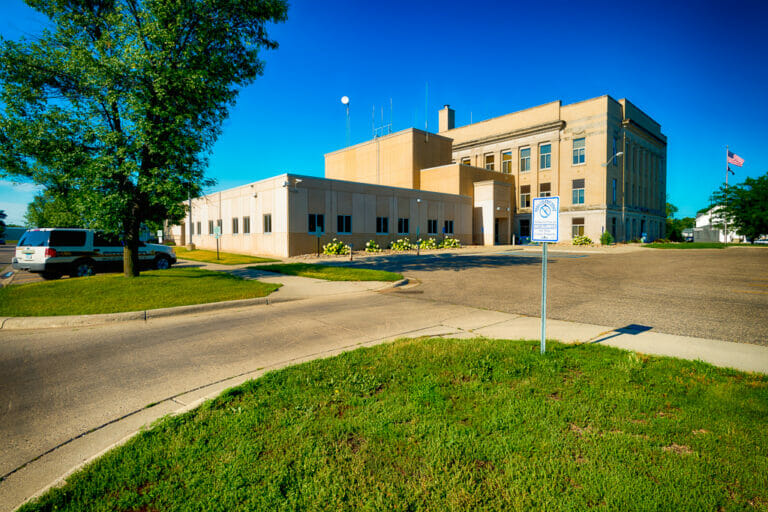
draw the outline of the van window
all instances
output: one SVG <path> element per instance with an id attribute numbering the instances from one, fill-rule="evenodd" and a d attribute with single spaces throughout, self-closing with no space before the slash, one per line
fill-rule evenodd
<path id="1" fill-rule="evenodd" d="M 20 240 L 17 246 L 32 246 L 37 247 L 42 246 L 46 246 L 47 244 L 50 233 L 50 231 L 26 231 Z"/>
<path id="2" fill-rule="evenodd" d="M 81 246 L 85 245 L 86 235 L 85 231 L 54 230 L 50 232 L 49 246 L 56 247 L 54 246 L 69 247 Z"/>
<path id="3" fill-rule="evenodd" d="M 122 246 L 122 243 L 117 235 L 99 232 L 94 233 L 94 246 L 99 247 L 105 246 L 114 247 Z"/>

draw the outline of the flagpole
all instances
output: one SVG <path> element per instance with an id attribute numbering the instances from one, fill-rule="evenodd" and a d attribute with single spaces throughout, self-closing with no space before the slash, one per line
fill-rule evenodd
<path id="1" fill-rule="evenodd" d="M 727 209 L 728 201 L 727 193 L 728 189 L 728 176 L 729 172 L 728 161 L 729 146 L 726 144 L 726 169 L 725 192 L 725 206 Z M 723 241 L 727 244 L 728 243 L 727 234 L 728 234 L 727 217 L 726 212 L 723 212 L 724 228 L 724 234 L 725 240 Z"/>

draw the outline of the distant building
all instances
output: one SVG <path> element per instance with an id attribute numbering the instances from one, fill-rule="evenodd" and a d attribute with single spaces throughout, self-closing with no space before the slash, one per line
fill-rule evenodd
<path id="1" fill-rule="evenodd" d="M 721 216 L 719 214 L 717 205 L 702 213 L 697 214 L 695 228 L 693 228 L 693 241 L 700 242 L 742 243 L 746 241 L 745 237 L 737 233 L 736 229 L 729 226 L 726 240 L 725 226 Z"/>
<path id="2" fill-rule="evenodd" d="M 645 233 L 649 241 L 664 236 L 666 191 L 666 141 L 659 124 L 628 101 L 605 96 L 568 105 L 555 102 L 456 128 L 454 111 L 447 105 L 439 112 L 439 134 L 411 128 L 325 154 L 325 178 L 286 174 L 192 200 L 192 242 L 202 248 L 216 248 L 214 233 L 219 225 L 221 250 L 281 256 L 311 252 L 334 237 L 361 247 L 372 238 L 384 246 L 394 239 L 454 236 L 466 244 L 506 244 L 531 234 L 531 201 L 533 197 L 561 196 L 560 240 L 566 241 L 582 233 L 596 241 L 606 229 L 619 241 L 639 238 Z M 175 226 L 168 235 L 183 245 L 189 238 L 189 226 Z"/>

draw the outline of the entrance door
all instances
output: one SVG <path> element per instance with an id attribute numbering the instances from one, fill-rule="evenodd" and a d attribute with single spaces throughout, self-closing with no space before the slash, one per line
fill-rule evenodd
<path id="1" fill-rule="evenodd" d="M 498 245 L 500 242 L 499 238 L 500 236 L 500 219 L 496 218 L 494 220 L 494 244 Z"/>

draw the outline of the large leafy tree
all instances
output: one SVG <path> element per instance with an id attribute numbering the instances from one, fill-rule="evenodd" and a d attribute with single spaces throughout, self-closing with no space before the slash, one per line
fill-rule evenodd
<path id="1" fill-rule="evenodd" d="M 712 203 L 718 207 L 718 215 L 727 219 L 729 231 L 733 230 L 745 236 L 748 240 L 753 241 L 763 235 L 768 235 L 768 173 L 755 179 L 747 177 L 743 183 L 726 187 L 722 185 L 712 196 Z"/>
<path id="2" fill-rule="evenodd" d="M 184 214 L 183 201 L 210 183 L 203 177 L 208 155 L 241 88 L 263 73 L 263 62 L 258 58 L 260 50 L 277 48 L 277 43 L 267 37 L 266 23 L 286 20 L 287 4 L 282 0 L 25 0 L 30 6 L 50 17 L 51 27 L 34 40 L 0 41 L 0 98 L 5 110 L 0 115 L 0 176 L 25 177 L 54 190 L 64 190 L 85 214 L 89 226 L 125 236 L 124 271 L 127 276 L 138 275 L 139 228 L 142 222 L 178 221 Z"/>

